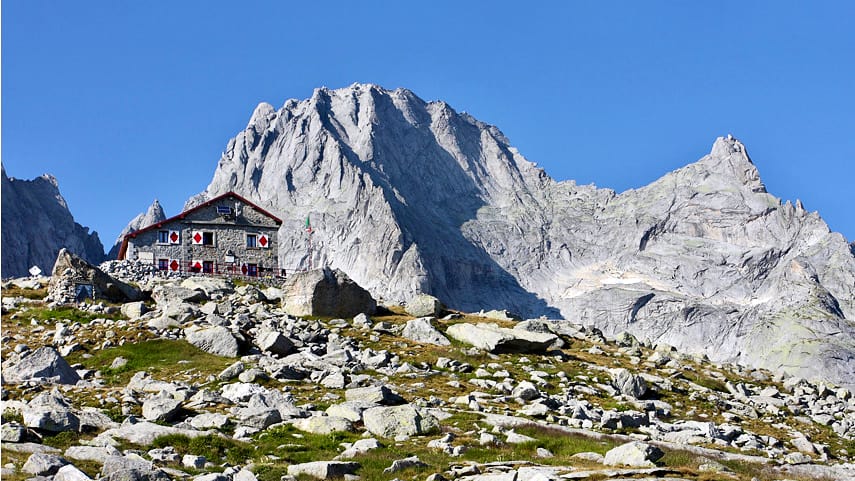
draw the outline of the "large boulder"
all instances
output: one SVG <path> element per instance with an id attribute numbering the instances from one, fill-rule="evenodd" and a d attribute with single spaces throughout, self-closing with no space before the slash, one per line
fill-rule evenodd
<path id="1" fill-rule="evenodd" d="M 421 317 L 408 321 L 405 325 L 401 335 L 403 337 L 417 342 L 442 346 L 449 346 L 451 343 L 443 334 L 432 325 L 433 317 Z"/>
<path id="2" fill-rule="evenodd" d="M 156 422 L 161 421 L 172 421 L 179 412 L 182 406 L 181 400 L 175 398 L 164 391 L 145 400 L 142 407 L 142 413 L 144 418 L 150 421 Z"/>
<path id="3" fill-rule="evenodd" d="M 137 288 L 110 276 L 86 261 L 63 248 L 59 252 L 54 267 L 49 285 L 49 298 L 55 302 L 64 303 L 74 303 L 87 298 L 104 299 L 114 302 L 127 302 L 139 300 L 142 296 L 141 291 Z M 91 291 L 80 286 L 92 286 Z"/>
<path id="4" fill-rule="evenodd" d="M 54 390 L 50 392 L 43 392 L 33 398 L 22 411 L 24 423 L 27 427 L 50 432 L 77 431 L 80 426 L 80 419 L 72 410 L 69 404 L 58 391 Z"/>
<path id="5" fill-rule="evenodd" d="M 186 338 L 189 343 L 209 353 L 220 356 L 227 357 L 237 357 L 239 350 L 239 345 L 233 334 L 227 328 L 220 326 L 185 331 Z"/>
<path id="6" fill-rule="evenodd" d="M 24 473 L 33 474 L 39 476 L 49 476 L 54 474 L 63 466 L 69 464 L 67 460 L 59 456 L 50 454 L 34 453 L 27 460 L 21 469 Z"/>
<path id="7" fill-rule="evenodd" d="M 367 409 L 363 414 L 363 420 L 366 430 L 374 435 L 389 438 L 393 438 L 401 436 L 411 436 L 428 434 L 440 431 L 440 425 L 437 418 L 425 410 L 410 404 L 388 407 L 378 407 Z"/>
<path id="8" fill-rule="evenodd" d="M 408 302 L 407 302 L 405 310 L 410 315 L 416 317 L 440 316 L 444 310 L 446 308 L 439 299 L 433 296 L 426 294 L 418 294 Z"/>
<path id="9" fill-rule="evenodd" d="M 312 416 L 312 417 L 301 419 L 293 423 L 294 427 L 302 431 L 317 434 L 329 434 L 335 432 L 346 432 L 353 431 L 353 427 L 351 421 L 342 417 L 332 416 Z"/>
<path id="10" fill-rule="evenodd" d="M 312 462 L 291 465 L 286 469 L 289 476 L 297 477 L 303 475 L 309 476 L 319 479 L 325 479 L 342 478 L 346 475 L 353 475 L 360 466 L 358 463 L 352 462 L 328 461 L 316 461 Z"/>
<path id="11" fill-rule="evenodd" d="M 559 339 L 553 334 L 533 332 L 521 329 L 514 329 L 502 328 L 494 324 L 474 324 L 463 323 L 450 326 L 446 332 L 450 337 L 483 350 L 494 353 L 533 353 L 544 352 Z"/>
<path id="12" fill-rule="evenodd" d="M 188 289 L 202 291 L 208 299 L 218 299 L 228 295 L 235 291 L 234 285 L 230 280 L 206 276 L 195 276 L 184 279 L 180 286 Z"/>
<path id="13" fill-rule="evenodd" d="M 294 274 L 288 279 L 283 288 L 283 308 L 289 314 L 295 316 L 311 316 L 351 318 L 361 313 L 372 314 L 376 311 L 376 301 L 371 297 L 370 293 L 351 280 L 343 271 L 336 269 L 324 268 Z"/>
<path id="14" fill-rule="evenodd" d="M 613 386 L 623 394 L 635 398 L 640 398 L 646 394 L 647 390 L 647 385 L 645 381 L 641 376 L 635 375 L 625 368 L 615 368 L 610 371 Z"/>
<path id="15" fill-rule="evenodd" d="M 2 372 L 3 383 L 19 384 L 28 381 L 45 381 L 60 384 L 76 384 L 80 379 L 78 374 L 53 347 L 46 346 L 37 349 L 16 363 L 4 368 Z"/>
<path id="16" fill-rule="evenodd" d="M 655 467 L 654 463 L 664 455 L 662 451 L 656 447 L 639 441 L 635 441 L 621 445 L 610 450 L 605 455 L 604 464 L 608 466 L 624 466 L 644 468 Z"/>

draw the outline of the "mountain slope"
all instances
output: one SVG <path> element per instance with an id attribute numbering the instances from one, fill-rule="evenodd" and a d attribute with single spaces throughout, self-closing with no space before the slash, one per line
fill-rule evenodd
<path id="1" fill-rule="evenodd" d="M 610 190 L 555 181 L 513 149 L 500 131 L 440 102 L 424 102 L 409 91 L 357 84 L 340 90 L 317 89 L 309 100 L 290 100 L 278 111 L 266 103 L 257 107 L 246 129 L 230 141 L 207 190 L 187 202 L 189 206 L 231 189 L 261 202 L 285 219 L 280 234 L 280 264 L 290 270 L 323 264 L 343 269 L 374 294 L 388 301 L 405 301 L 417 290 L 432 293 L 453 307 L 465 310 L 508 308 L 527 316 L 559 317 L 594 325 L 611 334 L 626 330 L 653 342 L 664 342 L 720 360 L 737 361 L 855 385 L 855 257 L 843 236 L 831 232 L 819 216 L 768 194 L 742 143 L 732 138 L 717 139 L 709 155 L 646 186 L 619 194 Z M 308 214 L 315 229 L 311 254 L 303 225 Z"/>
<path id="2" fill-rule="evenodd" d="M 104 250 L 97 234 L 75 222 L 64 199 L 60 193 L 56 179 L 48 174 L 29 181 L 9 178 L 2 166 L 2 274 L 4 278 L 30 275 L 28 271 L 30 267 L 36 265 L 48 276 L 51 272 L 60 249 L 64 247 L 92 263 L 100 263 L 104 258 Z"/>

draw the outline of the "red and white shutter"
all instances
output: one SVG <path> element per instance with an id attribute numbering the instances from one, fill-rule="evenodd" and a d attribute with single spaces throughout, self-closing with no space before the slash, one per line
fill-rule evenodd
<path id="1" fill-rule="evenodd" d="M 176 259 L 170 259 L 169 261 L 168 268 L 169 266 L 169 271 L 174 272 L 178 272 L 180 269 L 180 262 Z"/>
<path id="2" fill-rule="evenodd" d="M 169 244 L 171 244 L 175 245 L 180 244 L 180 235 L 179 231 L 171 230 L 170 229 L 168 236 Z"/>
<path id="3" fill-rule="evenodd" d="M 257 245 L 262 248 L 269 248 L 270 242 L 270 241 L 269 237 L 265 234 L 258 234 L 257 241 Z"/>
<path id="4" fill-rule="evenodd" d="M 191 269 L 196 269 L 194 270 L 202 271 L 203 266 L 203 262 L 200 260 L 192 260 L 191 263 Z"/>
<path id="5" fill-rule="evenodd" d="M 203 233 L 200 231 L 193 231 L 191 236 L 191 240 L 193 245 L 202 245 L 204 237 L 203 238 Z"/>

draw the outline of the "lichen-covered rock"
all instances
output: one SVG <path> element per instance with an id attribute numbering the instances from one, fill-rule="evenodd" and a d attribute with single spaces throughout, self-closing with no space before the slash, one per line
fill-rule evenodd
<path id="1" fill-rule="evenodd" d="M 351 421 L 342 417 L 331 416 L 314 416 L 298 420 L 294 423 L 294 427 L 302 431 L 317 434 L 329 434 L 335 432 L 346 432 L 353 431 L 353 427 Z"/>
<path id="2" fill-rule="evenodd" d="M 388 407 L 378 407 L 367 409 L 363 414 L 363 420 L 366 430 L 372 434 L 380 437 L 393 438 L 400 436 L 410 436 L 423 435 L 439 431 L 440 427 L 439 421 L 431 414 L 425 410 L 410 404 Z"/>

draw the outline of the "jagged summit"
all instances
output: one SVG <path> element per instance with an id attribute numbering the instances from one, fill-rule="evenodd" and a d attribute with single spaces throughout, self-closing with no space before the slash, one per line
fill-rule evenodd
<path id="1" fill-rule="evenodd" d="M 231 190 L 259 200 L 284 220 L 279 235 L 281 267 L 291 270 L 322 264 L 341 269 L 387 303 L 405 301 L 417 292 L 427 292 L 462 310 L 508 308 L 526 316 L 560 317 L 597 326 L 611 335 L 626 330 L 653 342 L 663 342 L 719 360 L 736 361 L 855 385 L 855 258 L 844 236 L 831 232 L 820 217 L 768 193 L 743 144 L 731 136 L 716 139 L 708 155 L 641 188 L 622 192 L 556 181 L 514 149 L 499 129 L 460 113 L 443 101 L 426 102 L 406 89 L 387 90 L 374 85 L 356 84 L 340 89 L 316 89 L 308 100 L 288 100 L 277 111 L 265 103 L 256 108 L 246 129 L 230 140 L 207 189 L 187 202 L 189 206 Z M 310 214 L 314 231 L 311 253 L 303 224 Z M 779 330 L 770 343 L 769 329 Z"/>
<path id="2" fill-rule="evenodd" d="M 145 213 L 140 213 L 130 221 L 128 225 L 121 231 L 109 253 L 108 258 L 113 259 L 117 258 L 122 242 L 125 236 L 130 233 L 140 229 L 164 220 L 167 218 L 161 205 L 156 198 L 148 208 Z"/>

